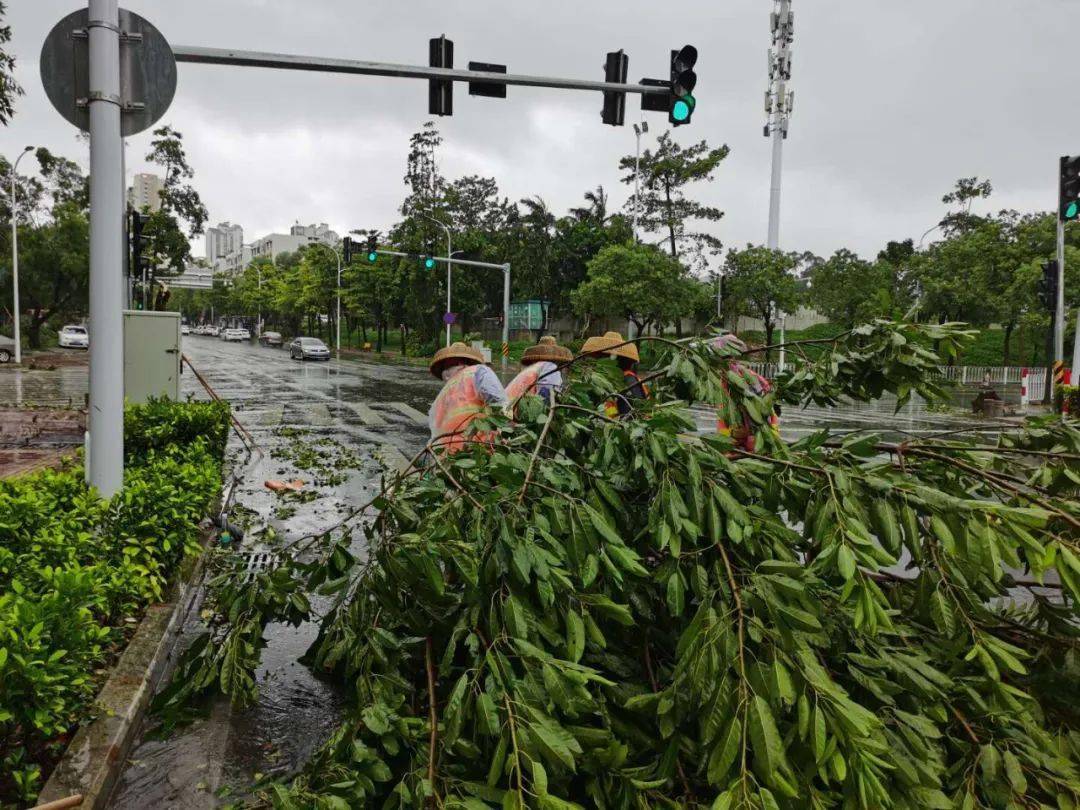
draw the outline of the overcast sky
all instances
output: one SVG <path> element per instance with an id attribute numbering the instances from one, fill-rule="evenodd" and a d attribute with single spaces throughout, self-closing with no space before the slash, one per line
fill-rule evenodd
<path id="1" fill-rule="evenodd" d="M 1056 206 L 1057 157 L 1080 149 L 1080 105 L 1075 86 L 1079 0 L 792 0 L 796 19 L 793 78 L 797 104 L 784 153 L 781 246 L 827 254 L 844 245 L 871 256 L 889 239 L 918 238 L 943 214 L 940 198 L 960 175 L 990 178 L 996 190 L 989 207 L 1048 211 Z M 711 184 L 691 192 L 727 213 L 712 229 L 729 247 L 765 241 L 771 147 L 762 134 L 771 0 L 553 0 L 509 3 L 490 0 L 156 0 L 126 0 L 122 5 L 150 19 L 171 43 L 425 64 L 429 38 L 444 33 L 455 42 L 455 67 L 466 67 L 469 60 L 507 63 L 511 72 L 602 79 L 604 52 L 622 48 L 629 54 L 630 79 L 665 76 L 668 50 L 689 42 L 699 48 L 697 106 L 692 124 L 675 130 L 679 142 L 727 143 L 732 149 Z M 337 230 L 390 226 L 402 199 L 408 136 L 426 120 L 427 90 L 423 81 L 181 64 L 175 102 L 162 120 L 182 131 L 199 190 L 212 219 L 240 222 L 248 240 L 302 222 L 328 222 Z M 619 182 L 618 157 L 633 152 L 639 100 L 627 99 L 627 125 L 617 129 L 600 123 L 600 94 L 510 87 L 507 100 L 473 98 L 457 84 L 453 117 L 437 119 L 444 138 L 439 167 L 450 178 L 473 173 L 493 176 L 510 200 L 540 194 L 557 213 L 579 203 L 584 191 L 602 183 L 620 207 L 630 188 Z M 0 131 L 0 151 L 9 156 L 26 144 L 42 145 L 86 163 L 85 148 L 44 96 L 38 66 L 41 43 L 51 27 L 80 2 L 7 0 L 18 79 L 26 90 L 13 121 Z M 127 172 L 143 170 L 149 132 L 128 139 Z M 647 147 L 667 123 L 663 113 L 648 113 Z"/>

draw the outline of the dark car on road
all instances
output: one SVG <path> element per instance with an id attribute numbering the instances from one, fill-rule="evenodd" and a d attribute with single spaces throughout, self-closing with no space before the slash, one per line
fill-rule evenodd
<path id="1" fill-rule="evenodd" d="M 330 360 L 330 352 L 328 348 L 320 339 L 311 337 L 300 337 L 293 340 L 290 346 L 290 355 L 291 359 L 297 359 Z"/>

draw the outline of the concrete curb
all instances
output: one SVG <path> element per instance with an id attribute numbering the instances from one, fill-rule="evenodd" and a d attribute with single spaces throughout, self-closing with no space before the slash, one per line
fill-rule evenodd
<path id="1" fill-rule="evenodd" d="M 149 606 L 144 617 L 96 699 L 97 719 L 79 728 L 36 801 L 41 804 L 80 794 L 84 797 L 79 807 L 95 810 L 106 807 L 125 760 L 140 731 L 141 721 L 172 656 L 175 641 L 198 594 L 207 551 L 217 531 L 211 527 L 203 531 L 203 551 L 192 564 L 189 573 L 171 587 L 169 601 Z"/>

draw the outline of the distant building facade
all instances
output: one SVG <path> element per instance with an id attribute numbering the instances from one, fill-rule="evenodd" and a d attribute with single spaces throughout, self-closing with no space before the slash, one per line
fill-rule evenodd
<path id="1" fill-rule="evenodd" d="M 133 184 L 128 189 L 128 203 L 137 211 L 148 211 L 152 213 L 161 210 L 161 199 L 160 194 L 164 187 L 162 178 L 156 174 L 148 173 L 136 173 L 133 178 Z"/>
<path id="2" fill-rule="evenodd" d="M 335 248 L 340 238 L 335 231 L 331 230 L 325 222 L 317 225 L 293 225 L 288 234 L 276 233 L 269 234 L 254 241 L 252 251 L 254 257 L 268 258 L 272 261 L 280 254 L 284 252 L 293 252 L 314 242 L 319 242 Z"/>
<path id="3" fill-rule="evenodd" d="M 242 251 L 243 237 L 243 229 L 240 225 L 231 223 L 227 221 L 206 229 L 205 236 L 205 251 L 206 259 L 212 267 L 219 262 L 232 254 L 238 254 Z"/>

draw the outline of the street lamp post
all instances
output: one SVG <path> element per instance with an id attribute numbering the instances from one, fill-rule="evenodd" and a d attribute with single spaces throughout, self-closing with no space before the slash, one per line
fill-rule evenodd
<path id="1" fill-rule="evenodd" d="M 421 212 L 421 216 L 438 225 L 446 232 L 447 238 L 447 293 L 446 312 L 448 316 L 451 311 L 451 283 L 452 261 L 453 252 L 451 242 L 451 232 L 448 226 L 444 223 L 427 214 Z M 446 346 L 449 346 L 451 341 L 451 325 L 448 320 L 446 326 Z"/>
<path id="2" fill-rule="evenodd" d="M 336 285 L 335 320 L 335 353 L 338 359 L 340 359 L 340 336 L 341 314 L 341 288 L 342 266 L 342 256 L 340 251 L 315 238 L 311 238 L 312 243 L 324 247 L 332 252 L 337 262 Z"/>
<path id="3" fill-rule="evenodd" d="M 640 126 L 634 123 L 633 128 L 636 138 L 635 171 L 634 179 L 635 185 L 635 200 L 633 220 L 633 234 L 635 242 L 638 240 L 638 213 L 640 209 L 640 182 L 639 178 L 640 162 L 640 145 L 641 135 L 648 132 L 648 125 L 646 121 L 642 120 Z"/>
<path id="4" fill-rule="evenodd" d="M 17 228 L 16 172 L 18 164 L 24 156 L 32 150 L 33 146 L 27 146 L 14 162 L 10 174 L 10 188 L 11 200 L 10 209 L 12 240 L 12 267 L 14 307 L 13 311 L 14 319 L 14 364 L 21 364 L 21 334 L 19 294 Z"/>

